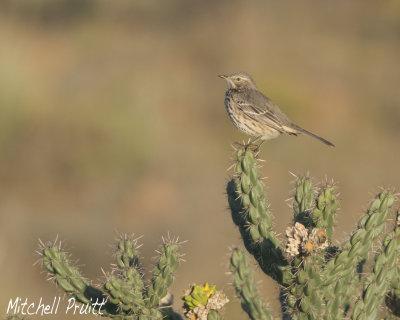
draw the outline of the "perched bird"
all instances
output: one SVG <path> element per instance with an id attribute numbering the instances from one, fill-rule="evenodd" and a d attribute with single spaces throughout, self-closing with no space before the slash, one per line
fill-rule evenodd
<path id="1" fill-rule="evenodd" d="M 236 127 L 247 134 L 256 138 L 252 143 L 260 138 L 263 141 L 275 138 L 283 134 L 296 135 L 303 133 L 315 138 L 330 146 L 335 146 L 331 142 L 302 128 L 291 121 L 287 115 L 272 101 L 258 90 L 252 78 L 249 74 L 243 72 L 239 72 L 231 75 L 218 75 L 222 78 L 225 79 L 228 85 L 228 89 L 225 94 L 225 106 L 229 116 Z"/>

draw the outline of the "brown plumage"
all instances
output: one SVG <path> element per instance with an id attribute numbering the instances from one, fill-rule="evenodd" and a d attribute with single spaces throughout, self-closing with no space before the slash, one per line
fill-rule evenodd
<path id="1" fill-rule="evenodd" d="M 258 90 L 251 76 L 243 72 L 239 72 L 229 76 L 223 75 L 218 76 L 225 79 L 228 85 L 228 89 L 225 94 L 225 106 L 229 116 L 236 127 L 247 134 L 265 140 L 276 138 L 282 134 L 297 135 L 303 133 L 317 139 L 330 146 L 334 146 L 331 142 L 302 128 L 291 121 L 285 113 L 272 101 Z"/>

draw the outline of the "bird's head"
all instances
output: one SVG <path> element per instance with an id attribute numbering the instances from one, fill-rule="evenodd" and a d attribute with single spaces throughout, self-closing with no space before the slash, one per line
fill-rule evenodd
<path id="1" fill-rule="evenodd" d="M 226 80 L 229 89 L 236 89 L 247 88 L 256 89 L 256 85 L 255 85 L 254 81 L 250 75 L 244 72 L 236 72 L 238 73 L 234 73 L 231 75 L 220 75 L 218 76 Z"/>

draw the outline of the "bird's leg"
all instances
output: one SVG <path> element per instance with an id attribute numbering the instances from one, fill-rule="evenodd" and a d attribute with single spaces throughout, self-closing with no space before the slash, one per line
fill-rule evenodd
<path id="1" fill-rule="evenodd" d="M 262 137 L 260 136 L 256 136 L 253 141 L 250 140 L 248 144 L 251 145 L 255 145 L 257 141 Z"/>

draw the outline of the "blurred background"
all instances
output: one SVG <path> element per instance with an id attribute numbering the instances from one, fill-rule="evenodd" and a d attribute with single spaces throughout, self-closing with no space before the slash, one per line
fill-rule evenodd
<path id="1" fill-rule="evenodd" d="M 242 244 L 228 211 L 225 190 L 232 154 L 231 143 L 248 138 L 236 130 L 228 118 L 223 103 L 226 85 L 216 74 L 244 71 L 252 74 L 259 88 L 271 98 L 299 125 L 334 142 L 337 148 L 329 148 L 310 137 L 282 137 L 264 144 L 260 155 L 265 161 L 262 171 L 277 230 L 282 236 L 292 217 L 287 200 L 292 194 L 293 178 L 290 172 L 300 175 L 309 172 L 316 182 L 334 178 L 340 191 L 341 207 L 337 217 L 335 240 L 341 242 L 352 229 L 371 198 L 381 186 L 400 189 L 400 129 L 400 2 L 396 1 L 228 1 L 191 1 L 21 0 L 1 0 L 0 5 L 0 275 L 2 287 L 0 294 L 1 317 L 5 315 L 9 299 L 20 296 L 33 302 L 41 297 L 49 302 L 63 293 L 46 279 L 39 266 L 33 266 L 39 237 L 45 242 L 59 237 L 79 263 L 84 274 L 99 284 L 112 259 L 112 244 L 118 233 L 134 233 L 141 238 L 143 263 L 149 274 L 162 237 L 168 233 L 188 241 L 182 248 L 186 262 L 179 267 L 172 289 L 176 308 L 180 311 L 182 293 L 192 283 L 214 282 L 232 298 L 226 309 L 227 319 L 246 319 L 231 289 L 228 267 L 229 247 Z M 254 266 L 262 295 L 279 317 L 278 288 Z M 61 312 L 51 319 L 66 319 Z M 78 316 L 82 319 L 91 319 L 95 316 Z"/>

